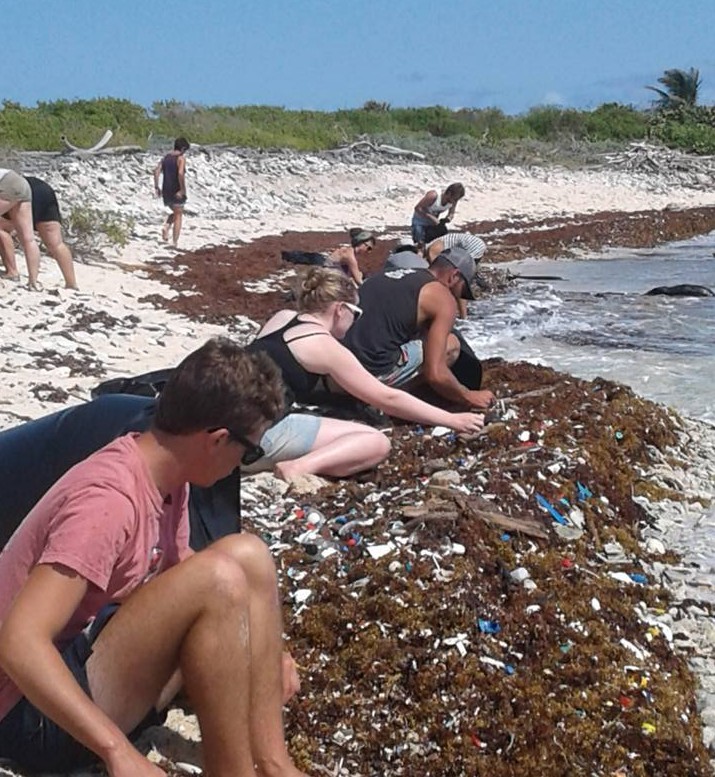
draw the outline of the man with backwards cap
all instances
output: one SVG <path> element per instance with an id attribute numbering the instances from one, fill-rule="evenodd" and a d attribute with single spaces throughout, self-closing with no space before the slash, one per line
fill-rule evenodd
<path id="1" fill-rule="evenodd" d="M 451 368 L 460 356 L 460 340 L 452 331 L 458 312 L 458 299 L 474 300 L 471 286 L 476 274 L 476 264 L 468 252 L 461 248 L 455 247 L 444 250 L 426 269 L 410 268 L 387 270 L 366 280 L 360 288 L 360 305 L 364 314 L 351 327 L 344 341 L 369 372 L 388 385 L 403 387 L 418 377 L 440 396 L 457 405 L 479 409 L 487 408 L 494 400 L 492 392 L 468 387 L 458 380 Z"/>

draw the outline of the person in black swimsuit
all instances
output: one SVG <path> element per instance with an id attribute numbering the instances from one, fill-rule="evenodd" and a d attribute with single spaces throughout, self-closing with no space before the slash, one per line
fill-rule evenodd
<path id="1" fill-rule="evenodd" d="M 72 253 L 63 238 L 60 209 L 55 191 L 46 181 L 32 176 L 24 176 L 31 188 L 32 221 L 34 229 L 39 235 L 47 250 L 57 263 L 62 273 L 66 288 L 78 289 L 74 268 Z M 0 257 L 4 263 L 7 280 L 20 280 L 19 272 L 15 261 L 14 246 L 11 236 L 15 226 L 9 219 L 2 217 L 0 221 Z"/>
<path id="2" fill-rule="evenodd" d="M 392 415 L 425 424 L 446 426 L 458 432 L 475 433 L 483 424 L 483 416 L 472 412 L 451 413 L 424 402 L 398 389 L 386 386 L 367 372 L 354 356 L 339 342 L 362 312 L 356 304 L 357 290 L 351 280 L 340 271 L 315 266 L 302 278 L 297 296 L 299 312 L 284 310 L 275 314 L 265 325 L 254 342 L 247 347 L 248 352 L 262 351 L 267 354 L 281 370 L 286 389 L 286 408 L 296 401 L 307 404 L 315 404 L 314 392 L 322 376 L 328 378 L 349 394 Z M 266 455 L 252 466 L 243 468 L 244 472 L 274 469 L 276 475 L 287 481 L 308 473 L 342 477 L 373 467 L 389 455 L 390 444 L 386 436 L 376 429 L 360 423 L 304 413 L 291 412 L 267 431 L 259 442 Z"/>
<path id="3" fill-rule="evenodd" d="M 169 230 L 172 229 L 172 246 L 177 247 L 182 225 L 183 211 L 187 198 L 187 194 L 185 178 L 185 154 L 191 145 L 184 137 L 180 137 L 175 140 L 173 151 L 168 154 L 159 162 L 154 171 L 154 184 L 157 197 L 162 197 L 164 203 L 171 211 L 162 227 L 162 238 L 166 242 L 169 236 Z M 163 184 L 159 186 L 160 176 Z"/>

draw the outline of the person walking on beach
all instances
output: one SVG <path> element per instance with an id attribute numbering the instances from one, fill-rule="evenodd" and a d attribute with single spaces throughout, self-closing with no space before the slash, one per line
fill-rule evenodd
<path id="1" fill-rule="evenodd" d="M 40 264 L 40 251 L 33 232 L 32 193 L 30 185 L 26 179 L 15 171 L 0 167 L 0 216 L 9 221 L 16 232 L 25 254 L 28 272 L 28 288 L 32 290 L 38 290 L 37 282 Z"/>
<path id="2" fill-rule="evenodd" d="M 396 417 L 425 424 L 446 426 L 458 432 L 475 433 L 483 426 L 483 416 L 472 412 L 451 413 L 424 402 L 400 390 L 386 386 L 367 372 L 351 352 L 339 342 L 362 313 L 357 303 L 357 291 L 350 279 L 338 271 L 318 267 L 310 269 L 301 282 L 298 292 L 298 311 L 284 310 L 277 313 L 267 322 L 247 351 L 266 353 L 281 370 L 287 389 L 286 405 L 290 406 L 294 400 L 307 404 L 316 404 L 313 393 L 322 377 L 328 379 L 345 392 Z M 243 471 L 274 469 L 277 476 L 289 481 L 301 475 L 314 474 L 342 477 L 373 467 L 389 455 L 390 442 L 382 432 L 364 424 L 305 413 L 291 413 L 265 433 L 260 442 L 265 456 Z"/>
<path id="3" fill-rule="evenodd" d="M 459 381 L 451 369 L 459 359 L 462 348 L 459 339 L 452 331 L 457 316 L 459 299 L 474 300 L 471 286 L 476 273 L 475 263 L 469 253 L 459 248 L 449 248 L 436 258 L 427 269 L 403 269 L 391 270 L 369 277 L 360 289 L 360 305 L 365 313 L 346 335 L 346 345 L 370 373 L 389 386 L 404 386 L 418 379 L 427 383 L 435 393 L 457 406 L 485 409 L 495 400 L 491 391 L 469 388 Z"/>
<path id="4" fill-rule="evenodd" d="M 359 265 L 359 259 L 374 249 L 376 242 L 376 237 L 374 233 L 360 228 L 353 228 L 349 230 L 350 244 L 340 247 L 331 253 L 328 258 L 330 263 L 342 269 L 358 287 L 363 281 L 363 274 Z"/>
<path id="5" fill-rule="evenodd" d="M 55 191 L 45 180 L 31 176 L 25 176 L 25 180 L 29 183 L 31 191 L 31 204 L 33 229 L 39 236 L 50 254 L 56 261 L 62 273 L 66 289 L 78 289 L 71 250 L 64 241 L 62 231 L 60 210 Z M 19 281 L 20 277 L 15 260 L 14 246 L 11 235 L 16 227 L 9 218 L 0 217 L 0 257 L 5 267 L 7 280 Z"/>
<path id="6" fill-rule="evenodd" d="M 178 137 L 174 143 L 174 149 L 159 162 L 154 171 L 155 194 L 162 197 L 164 203 L 171 211 L 162 228 L 162 239 L 167 243 L 171 229 L 173 247 L 177 247 L 182 225 L 183 211 L 187 198 L 187 192 L 185 178 L 185 154 L 191 145 L 184 137 Z M 160 188 L 159 181 L 161 176 L 162 182 Z"/>
<path id="7" fill-rule="evenodd" d="M 187 481 L 206 487 L 261 455 L 257 441 L 282 412 L 282 385 L 276 368 L 265 356 L 251 355 L 228 340 L 212 340 L 187 357 L 172 374 L 159 397 L 153 426 L 147 432 L 120 437 L 71 469 L 55 483 L 24 520 L 0 555 L 0 755 L 29 771 L 63 773 L 103 760 L 110 777 L 163 777 L 164 772 L 138 752 L 131 743 L 183 686 L 200 721 L 206 773 L 215 775 L 300 777 L 286 750 L 282 719 L 282 702 L 297 686 L 294 675 L 286 685 L 280 602 L 275 567 L 267 546 L 255 536 L 240 534 L 224 537 L 196 554 L 188 546 Z"/>
<path id="8" fill-rule="evenodd" d="M 449 185 L 441 194 L 436 190 L 431 190 L 426 193 L 415 206 L 411 226 L 413 241 L 421 250 L 427 242 L 447 232 L 446 224 L 453 219 L 457 203 L 464 197 L 465 191 L 464 186 L 457 182 Z M 446 215 L 440 220 L 440 216 L 446 211 Z"/>

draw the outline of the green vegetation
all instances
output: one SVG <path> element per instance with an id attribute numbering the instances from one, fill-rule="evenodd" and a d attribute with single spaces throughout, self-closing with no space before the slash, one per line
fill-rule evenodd
<path id="1" fill-rule="evenodd" d="M 698 70 L 694 68 L 690 68 L 689 72 L 678 69 L 668 69 L 658 80 L 666 89 L 651 86 L 645 87 L 659 94 L 659 98 L 656 102 L 659 108 L 674 108 L 682 106 L 695 106 L 697 102 L 698 92 L 702 82 Z"/>
<path id="2" fill-rule="evenodd" d="M 104 211 L 99 210 L 85 204 L 79 204 L 72 207 L 65 221 L 69 238 L 73 245 L 76 254 L 83 259 L 103 257 L 103 251 L 107 248 L 123 248 L 127 243 L 136 223 L 132 217 L 127 217 L 118 212 Z"/>
<path id="3" fill-rule="evenodd" d="M 540 105 L 519 116 L 508 116 L 497 108 L 454 110 L 440 106 L 417 108 L 394 108 L 388 103 L 371 100 L 358 109 L 324 112 L 265 106 L 206 106 L 170 101 L 155 102 L 150 110 L 125 100 L 110 98 L 69 101 L 41 102 L 30 108 L 5 100 L 0 109 L 0 143 L 1 147 L 28 150 L 61 150 L 61 135 L 66 135 L 76 145 L 89 146 L 96 142 L 107 128 L 114 131 L 113 145 L 138 145 L 144 148 L 166 147 L 175 136 L 184 135 L 194 143 L 305 150 L 318 150 L 343 145 L 362 135 L 389 139 L 416 150 L 425 139 L 446 138 L 461 146 L 489 150 L 516 143 L 619 143 L 636 140 L 659 140 L 671 146 L 699 153 L 715 153 L 715 109 L 695 105 L 700 81 L 697 69 L 689 72 L 668 70 L 659 81 L 666 89 L 655 89 L 661 96 L 653 110 L 641 110 L 612 102 L 587 111 Z"/>

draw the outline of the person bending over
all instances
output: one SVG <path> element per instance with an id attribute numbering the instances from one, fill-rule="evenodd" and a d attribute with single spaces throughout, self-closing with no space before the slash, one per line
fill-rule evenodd
<path id="1" fill-rule="evenodd" d="M 161 196 L 165 206 L 171 210 L 162 228 L 162 240 L 168 241 L 170 229 L 172 232 L 172 245 L 177 248 L 183 220 L 183 212 L 187 199 L 187 192 L 185 178 L 185 154 L 191 146 L 185 137 L 180 137 L 175 140 L 174 149 L 159 162 L 154 171 L 154 184 L 157 197 Z M 159 185 L 160 176 L 162 180 L 161 189 Z"/>
<path id="2" fill-rule="evenodd" d="M 462 199 L 465 193 L 464 186 L 460 183 L 452 183 L 441 194 L 436 190 L 431 190 L 425 193 L 415 207 L 411 227 L 413 241 L 420 249 L 434 237 L 439 236 L 434 232 L 439 232 L 443 234 L 447 231 L 446 224 L 453 219 L 457 203 Z M 447 211 L 446 216 L 440 219 L 440 215 Z"/>
<path id="3" fill-rule="evenodd" d="M 55 259 L 62 273 L 66 289 L 78 289 L 74 268 L 72 253 L 63 238 L 59 206 L 54 189 L 44 180 L 31 176 L 25 176 L 31 190 L 31 203 L 33 228 L 39 235 L 51 256 Z M 0 254 L 7 273 L 7 279 L 19 281 L 20 277 L 15 260 L 14 247 L 11 235 L 15 228 L 11 220 L 0 216 Z"/>
<path id="4" fill-rule="evenodd" d="M 405 269 L 389 270 L 369 278 L 360 289 L 360 305 L 365 313 L 347 335 L 346 344 L 368 371 L 388 386 L 403 386 L 418 379 L 425 382 L 441 397 L 463 407 L 486 409 L 495 400 L 491 391 L 470 389 L 460 383 L 450 369 L 460 355 L 460 341 L 452 331 L 457 316 L 459 299 L 474 300 L 471 285 L 476 273 L 475 263 L 467 252 L 459 248 L 451 248 L 436 257 L 428 269 Z"/>
<path id="5" fill-rule="evenodd" d="M 424 255 L 411 249 L 415 246 L 398 247 L 402 250 L 394 251 L 387 259 L 384 267 L 385 271 L 400 269 L 427 269 L 437 256 L 447 248 L 458 247 L 468 252 L 477 267 L 486 251 L 486 244 L 478 236 L 460 232 L 448 232 L 443 236 L 432 241 L 425 246 Z M 457 300 L 459 318 L 467 318 L 467 301 L 463 299 Z"/>
<path id="6" fill-rule="evenodd" d="M 260 436 L 282 411 L 282 386 L 277 368 L 267 358 L 250 354 L 227 340 L 212 340 L 187 357 L 172 374 L 158 400 L 154 425 L 145 433 L 122 436 L 71 469 L 54 484 L 24 520 L 0 556 L 0 755 L 31 771 L 66 772 L 102 760 L 111 777 L 163 777 L 164 772 L 138 752 L 131 742 L 182 685 L 199 719 L 207 774 L 243 777 L 261 775 L 299 776 L 286 751 L 282 720 L 284 691 L 281 612 L 274 565 L 267 547 L 255 535 L 229 535 L 194 555 L 188 546 L 187 481 L 207 487 L 257 455 Z"/>
<path id="7" fill-rule="evenodd" d="M 421 423 L 447 426 L 458 432 L 474 433 L 483 426 L 483 416 L 471 412 L 451 413 L 428 404 L 402 391 L 385 385 L 368 373 L 349 350 L 339 342 L 362 313 L 357 303 L 357 291 L 350 280 L 338 271 L 318 267 L 310 269 L 301 281 L 297 296 L 299 312 L 284 310 L 277 313 L 267 322 L 247 351 L 267 353 L 281 370 L 288 391 L 287 405 L 296 400 L 310 405 L 312 394 L 322 376 L 328 378 L 347 393 L 394 416 Z M 249 472 L 274 468 L 278 477 L 288 480 L 307 473 L 341 477 L 373 467 L 389 455 L 390 443 L 383 433 L 365 424 L 292 412 L 264 434 L 260 443 L 266 455 L 252 466 L 243 470 Z"/>
<path id="8" fill-rule="evenodd" d="M 40 264 L 40 253 L 33 229 L 32 194 L 30 185 L 24 177 L 12 170 L 0 168 L 0 216 L 9 223 L 16 232 L 25 254 L 28 272 L 28 287 L 32 290 L 38 290 L 37 282 Z M 8 275 L 12 280 L 12 272 Z"/>
<path id="9" fill-rule="evenodd" d="M 359 266 L 359 259 L 374 249 L 376 242 L 374 233 L 358 228 L 354 228 L 349 230 L 350 245 L 341 246 L 329 255 L 328 261 L 339 268 L 352 279 L 357 287 L 363 282 L 363 274 Z"/>

